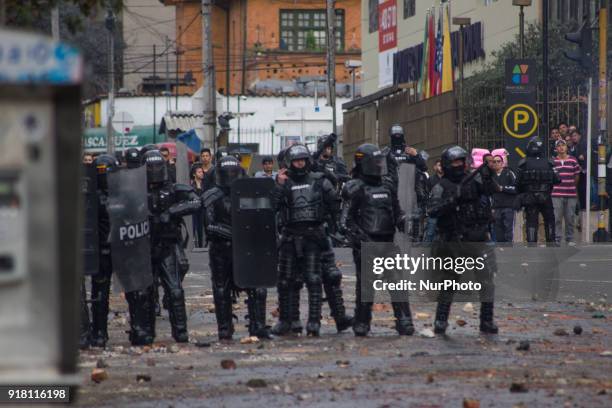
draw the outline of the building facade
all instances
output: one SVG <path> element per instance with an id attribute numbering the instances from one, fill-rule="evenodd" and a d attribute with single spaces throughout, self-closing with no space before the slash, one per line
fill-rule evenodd
<path id="1" fill-rule="evenodd" d="M 123 87 L 132 92 L 139 93 L 151 91 L 151 83 L 155 82 L 158 92 L 165 90 L 172 91 L 176 83 L 176 72 L 175 11 L 173 7 L 166 7 L 158 0 L 123 0 L 122 16 L 122 32 L 125 45 L 123 52 Z M 157 79 L 153 81 L 154 59 Z"/>
<path id="2" fill-rule="evenodd" d="M 272 83 L 272 93 L 280 93 L 283 84 L 290 84 L 307 77 L 325 76 L 326 24 L 325 0 L 221 0 L 214 2 L 212 21 L 213 54 L 216 76 L 216 87 L 218 92 L 224 95 L 251 94 L 255 84 Z M 201 1 L 185 0 L 164 0 L 164 5 L 175 7 L 176 19 L 176 41 L 179 51 L 178 65 L 180 74 L 194 77 L 194 84 L 186 89 L 181 88 L 181 92 L 194 92 L 202 84 L 202 32 Z M 340 83 L 351 83 L 351 73 L 343 66 L 346 59 L 359 59 L 361 55 L 361 12 L 358 0 L 337 0 L 336 5 L 336 80 Z"/>
<path id="3" fill-rule="evenodd" d="M 397 53 L 423 44 L 425 19 L 428 9 L 432 7 L 432 3 L 424 0 L 361 0 L 362 24 L 362 56 L 363 66 L 361 82 L 363 96 L 375 93 L 386 86 L 381 80 L 379 67 L 381 63 L 382 54 L 379 50 L 379 10 L 383 3 L 395 2 L 397 27 L 396 31 L 397 41 Z M 505 43 L 512 41 L 519 32 L 519 7 L 513 6 L 511 0 L 450 0 L 450 17 L 469 17 L 472 25 L 466 28 L 471 32 L 465 42 L 473 56 L 465 66 L 465 75 L 468 76 L 486 64 L 492 53 Z M 588 0 L 550 0 L 549 19 L 563 22 L 582 21 L 583 15 L 591 13 L 592 2 Z M 542 14 L 542 0 L 533 0 L 531 6 L 524 8 L 526 24 L 540 22 Z M 459 27 L 451 25 L 451 32 L 457 32 Z M 457 33 L 453 36 L 458 40 Z"/>

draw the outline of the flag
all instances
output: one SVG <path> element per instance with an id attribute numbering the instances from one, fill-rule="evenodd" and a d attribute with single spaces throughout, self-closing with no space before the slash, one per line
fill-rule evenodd
<path id="1" fill-rule="evenodd" d="M 435 53 L 436 49 L 435 44 L 435 7 L 430 14 L 428 36 L 428 81 L 427 98 L 428 98 L 436 94 L 434 92 L 435 80 Z"/>
<path id="2" fill-rule="evenodd" d="M 443 41 L 442 30 L 443 10 L 443 6 L 440 6 L 439 11 L 437 29 L 436 41 L 435 50 L 435 58 L 434 91 L 433 95 L 437 95 L 441 93 L 442 73 L 442 56 Z"/>
<path id="3" fill-rule="evenodd" d="M 417 89 L 417 93 L 421 98 L 425 98 L 425 89 L 427 77 L 427 53 L 428 45 L 427 47 L 428 29 L 429 11 L 427 11 L 425 21 L 424 35 L 422 55 L 421 68 L 420 77 L 418 83 Z"/>
<path id="4" fill-rule="evenodd" d="M 201 145 L 201 141 L 196 134 L 195 130 L 193 129 L 188 131 L 177 136 L 177 140 L 185 144 L 188 148 L 191 151 L 198 155 L 200 154 Z"/>
<path id="5" fill-rule="evenodd" d="M 441 88 L 441 92 L 447 92 L 453 90 L 453 80 L 452 53 L 451 45 L 450 22 L 450 18 L 449 7 L 446 7 L 444 15 L 444 28 L 443 51 L 442 82 Z"/>

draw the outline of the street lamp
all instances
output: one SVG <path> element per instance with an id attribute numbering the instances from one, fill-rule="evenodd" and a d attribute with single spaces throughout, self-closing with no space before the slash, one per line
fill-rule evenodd
<path id="1" fill-rule="evenodd" d="M 356 69 L 360 68 L 362 66 L 362 62 L 359 60 L 346 60 L 345 63 L 345 68 L 349 69 L 351 73 L 352 77 L 351 99 L 354 100 L 355 98 L 355 83 Z"/>
<path id="2" fill-rule="evenodd" d="M 524 7 L 528 7 L 532 5 L 532 0 L 513 0 L 513 6 L 520 6 L 519 20 L 519 24 L 520 34 L 519 33 L 520 41 L 520 54 L 521 58 L 524 58 Z"/>
<path id="3" fill-rule="evenodd" d="M 464 27 L 471 25 L 471 19 L 466 17 L 455 17 L 452 19 L 453 25 L 460 25 L 459 52 L 459 67 L 460 75 L 459 88 L 460 86 L 459 96 L 460 102 L 459 100 L 460 110 L 459 108 L 457 144 L 462 143 L 463 127 L 464 89 Z"/>

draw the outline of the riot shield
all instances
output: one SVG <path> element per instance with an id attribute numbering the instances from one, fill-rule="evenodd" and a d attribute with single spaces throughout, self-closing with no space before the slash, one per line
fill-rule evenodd
<path id="1" fill-rule="evenodd" d="M 108 208 L 111 226 L 111 248 L 113 269 L 126 292 L 142 290 L 150 286 L 153 282 L 151 263 L 149 214 L 146 178 L 146 166 L 133 169 L 124 169 L 108 174 L 109 201 Z"/>
<path id="2" fill-rule="evenodd" d="M 271 192 L 274 186 L 274 181 L 269 178 L 243 178 L 235 181 L 231 188 L 233 249 L 233 275 L 235 284 L 241 288 L 263 288 L 276 286 L 277 280 L 277 257 L 276 224 L 275 212 L 272 207 L 271 198 Z"/>
<path id="3" fill-rule="evenodd" d="M 398 167 L 398 198 L 401 209 L 403 210 L 406 216 L 405 232 L 409 237 L 411 234 L 412 222 L 413 218 L 416 214 L 416 210 L 417 204 L 415 188 L 415 176 L 416 168 L 414 164 L 404 163 Z"/>
<path id="4" fill-rule="evenodd" d="M 177 140 L 176 145 L 176 169 L 177 183 L 188 185 L 190 184 L 190 166 L 188 158 L 188 147 L 183 143 Z M 188 235 L 192 233 L 193 229 L 193 217 L 190 215 L 183 218 L 186 229 L 185 233 Z M 192 250 L 194 246 L 193 239 L 186 239 L 187 243 L 186 250 Z"/>
<path id="5" fill-rule="evenodd" d="M 97 168 L 93 165 L 83 165 L 83 174 L 81 180 L 81 191 L 83 196 L 84 210 L 83 235 L 83 244 L 82 248 L 83 260 L 83 275 L 96 275 L 99 270 L 99 246 L 98 223 L 98 207 L 97 184 Z"/>

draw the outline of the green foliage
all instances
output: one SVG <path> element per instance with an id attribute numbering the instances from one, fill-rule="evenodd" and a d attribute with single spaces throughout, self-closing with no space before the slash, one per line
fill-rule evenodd
<path id="1" fill-rule="evenodd" d="M 122 0 L 5 0 L 6 20 L 6 25 L 10 26 L 28 28 L 37 28 L 38 23 L 49 15 L 53 7 L 60 4 L 66 5 L 70 5 L 78 7 L 79 13 L 83 18 L 89 17 L 96 14 L 96 12 L 110 6 L 115 12 L 119 12 L 122 7 Z M 84 22 L 82 18 L 72 17 L 71 20 L 66 22 L 67 27 L 75 32 L 83 28 Z"/>
<path id="2" fill-rule="evenodd" d="M 577 30 L 577 25 L 554 23 L 549 26 L 549 83 L 551 87 L 575 86 L 585 84 L 588 79 L 588 74 L 574 62 L 566 58 L 563 54 L 563 50 L 569 50 L 575 45 L 564 39 L 564 34 Z M 514 40 L 503 45 L 497 50 L 493 51 L 489 57 L 490 62 L 479 71 L 465 80 L 466 92 L 483 87 L 504 87 L 505 60 L 509 58 L 520 58 L 520 44 L 518 33 Z M 532 58 L 536 60 L 538 84 L 542 84 L 542 58 L 543 48 L 541 28 L 539 24 L 529 24 L 525 31 L 525 58 Z"/>

